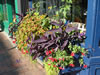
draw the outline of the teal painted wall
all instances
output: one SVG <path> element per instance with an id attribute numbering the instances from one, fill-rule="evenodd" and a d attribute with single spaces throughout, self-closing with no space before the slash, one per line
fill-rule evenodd
<path id="1" fill-rule="evenodd" d="M 7 34 L 9 32 L 8 29 L 9 25 L 13 20 L 12 7 L 12 0 L 6 0 L 7 2 L 6 1 L 6 6 L 7 16 L 8 20 L 4 20 L 2 24 L 2 27 L 4 27 L 4 30 Z M 4 13 L 3 12 L 3 5 L 2 0 L 0 0 L 0 12 Z"/>
<path id="2" fill-rule="evenodd" d="M 8 33 L 9 32 L 8 29 L 9 25 L 13 20 L 12 7 L 12 1 L 11 0 L 7 0 L 7 10 L 8 22 L 6 21 L 4 21 L 5 31 L 6 32 Z"/>
<path id="3" fill-rule="evenodd" d="M 2 1 L 0 0 L 0 12 L 3 12 L 2 5 Z"/>
<path id="4" fill-rule="evenodd" d="M 4 30 L 7 34 L 9 31 L 8 32 L 9 22 L 7 21 L 3 21 L 4 29 Z"/>
<path id="5" fill-rule="evenodd" d="M 0 0 L 0 12 L 1 16 L 3 14 L 3 10 L 2 1 Z M 2 29 L 3 31 L 4 29 L 3 22 L 1 21 L 0 20 L 0 25 Z M 4 16 L 2 16 L 2 17 L 3 17 Z"/>

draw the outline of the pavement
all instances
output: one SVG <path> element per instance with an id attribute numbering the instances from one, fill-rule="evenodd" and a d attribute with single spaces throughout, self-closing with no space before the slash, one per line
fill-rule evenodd
<path id="1" fill-rule="evenodd" d="M 17 48 L 13 45 L 12 44 L 8 37 L 6 36 L 4 32 L 0 32 L 0 75 L 46 75 L 45 72 L 44 68 L 39 64 L 37 63 L 32 63 L 32 61 L 30 59 L 29 55 L 27 55 L 23 56 L 20 50 L 16 49 Z"/>

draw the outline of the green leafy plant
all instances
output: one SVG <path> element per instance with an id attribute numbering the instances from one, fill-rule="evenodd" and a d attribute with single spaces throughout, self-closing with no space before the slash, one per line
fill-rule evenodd
<path id="1" fill-rule="evenodd" d="M 56 11 L 56 15 L 57 19 L 61 18 L 62 19 L 67 19 L 68 18 L 68 14 L 70 14 L 70 11 L 72 0 L 61 0 L 63 3 L 62 7 L 61 5 L 58 11 Z"/>
<path id="2" fill-rule="evenodd" d="M 68 19 L 69 14 L 70 15 L 70 12 L 71 10 L 70 9 L 71 9 L 71 5 L 73 0 L 60 0 L 61 3 L 61 5 L 58 7 L 56 5 L 52 5 L 45 8 L 43 8 L 41 9 L 41 7 L 44 7 L 40 5 L 46 4 L 46 5 L 50 5 L 50 4 L 48 4 L 48 2 L 45 1 L 38 1 L 39 2 L 33 3 L 33 8 L 36 8 L 36 12 L 38 12 L 38 13 L 41 12 L 41 10 L 46 10 L 46 8 L 47 8 L 48 11 L 45 12 L 43 12 L 45 14 L 48 15 L 49 17 L 53 19 L 53 18 L 59 20 L 59 19 Z M 54 13 L 52 13 L 53 11 Z M 47 4 L 46 4 L 47 3 Z M 56 10 L 56 11 L 55 10 Z M 55 12 L 54 12 L 55 11 Z M 52 13 L 52 14 L 51 13 Z"/>
<path id="3" fill-rule="evenodd" d="M 48 60 L 49 61 L 44 61 L 44 63 L 45 67 L 44 65 L 46 72 L 47 75 L 58 75 L 59 71 L 59 69 L 57 68 L 53 68 L 57 66 L 54 66 L 54 64 L 52 62 Z"/>

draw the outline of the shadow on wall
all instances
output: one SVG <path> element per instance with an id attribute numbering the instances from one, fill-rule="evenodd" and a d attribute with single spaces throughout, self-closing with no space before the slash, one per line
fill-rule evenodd
<path id="1" fill-rule="evenodd" d="M 3 19 L 3 15 L 4 14 L 0 13 L 0 32 L 4 31 L 4 26 L 3 21 L 4 17 Z"/>

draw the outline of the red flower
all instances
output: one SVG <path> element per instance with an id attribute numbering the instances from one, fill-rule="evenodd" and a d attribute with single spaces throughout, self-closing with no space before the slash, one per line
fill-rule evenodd
<path id="1" fill-rule="evenodd" d="M 47 58 L 51 60 L 51 57 L 49 57 Z"/>
<path id="2" fill-rule="evenodd" d="M 72 67 L 76 66 L 73 64 L 72 64 L 68 64 Z"/>
<path id="3" fill-rule="evenodd" d="M 54 49 L 52 49 L 52 52 L 54 52 Z"/>
<path id="4" fill-rule="evenodd" d="M 57 63 L 57 59 L 55 58 L 54 59 Z"/>
<path id="5" fill-rule="evenodd" d="M 50 59 L 52 61 L 53 61 L 55 60 L 51 57 L 47 58 Z"/>
<path id="6" fill-rule="evenodd" d="M 59 67 L 59 69 L 64 69 L 61 67 Z"/>
<path id="7" fill-rule="evenodd" d="M 47 58 L 51 60 L 52 58 L 53 57 L 49 57 Z"/>
<path id="8" fill-rule="evenodd" d="M 84 56 L 86 55 L 84 53 L 80 53 Z"/>
<path id="9" fill-rule="evenodd" d="M 54 60 L 55 59 L 51 58 L 51 61 L 54 62 Z"/>
<path id="10" fill-rule="evenodd" d="M 64 58 L 61 59 L 64 61 Z"/>
<path id="11" fill-rule="evenodd" d="M 85 68 L 87 68 L 87 65 L 82 66 Z"/>
<path id="12" fill-rule="evenodd" d="M 24 50 L 20 51 L 23 53 L 21 54 L 25 54 Z"/>
<path id="13" fill-rule="evenodd" d="M 46 51 L 46 55 L 49 55 L 49 51 Z"/>
<path id="14" fill-rule="evenodd" d="M 50 60 L 53 62 L 54 62 L 54 59 Z"/>
<path id="15" fill-rule="evenodd" d="M 49 55 L 50 54 L 53 52 L 49 51 Z"/>
<path id="16" fill-rule="evenodd" d="M 16 42 L 16 40 L 13 40 L 14 45 Z"/>
<path id="17" fill-rule="evenodd" d="M 74 51 L 73 53 L 72 51 L 71 56 L 75 56 Z"/>
<path id="18" fill-rule="evenodd" d="M 53 63 L 54 61 L 55 60 L 51 57 L 47 58 L 50 59 Z"/>
<path id="19" fill-rule="evenodd" d="M 55 65 L 53 65 L 53 67 L 58 67 Z"/>
<path id="20" fill-rule="evenodd" d="M 50 65 L 52 64 L 47 64 Z"/>
<path id="21" fill-rule="evenodd" d="M 62 60 L 60 57 L 59 60 Z"/>
<path id="22" fill-rule="evenodd" d="M 28 53 L 28 50 L 26 50 L 26 53 Z"/>

